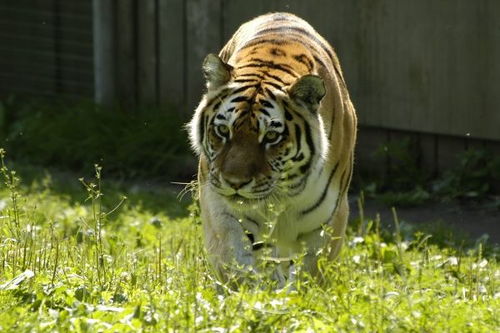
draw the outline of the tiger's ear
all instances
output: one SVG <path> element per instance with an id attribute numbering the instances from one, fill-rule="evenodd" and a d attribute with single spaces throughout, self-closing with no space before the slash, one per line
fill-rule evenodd
<path id="1" fill-rule="evenodd" d="M 232 66 L 224 62 L 215 54 L 211 54 L 213 53 L 207 55 L 203 63 L 203 71 L 206 81 L 207 88 L 210 90 L 216 89 L 229 81 L 231 77 Z"/>
<path id="2" fill-rule="evenodd" d="M 316 112 L 320 102 L 326 93 L 325 86 L 323 80 L 319 76 L 313 75 L 304 75 L 296 81 L 293 85 L 289 90 L 289 95 L 294 101 L 304 105 L 312 112 Z"/>

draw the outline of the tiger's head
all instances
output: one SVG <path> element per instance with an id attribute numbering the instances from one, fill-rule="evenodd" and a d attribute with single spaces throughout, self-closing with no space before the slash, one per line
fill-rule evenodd
<path id="1" fill-rule="evenodd" d="M 318 76 L 309 74 L 296 78 L 289 84 L 283 84 L 286 78 L 280 81 L 266 75 L 266 71 L 246 67 L 242 71 L 225 63 L 216 55 L 209 54 L 202 65 L 207 85 L 207 92 L 202 99 L 189 126 L 191 141 L 194 149 L 206 160 L 208 167 L 203 180 L 211 185 L 214 190 L 231 202 L 262 202 L 271 197 L 293 196 L 304 188 L 310 171 L 327 151 L 327 140 L 318 110 L 321 101 L 326 92 L 323 80 Z"/>

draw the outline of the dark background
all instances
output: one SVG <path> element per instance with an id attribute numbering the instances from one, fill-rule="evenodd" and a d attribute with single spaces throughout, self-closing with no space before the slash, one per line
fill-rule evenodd
<path id="1" fill-rule="evenodd" d="M 375 178 L 378 188 L 392 187 L 410 191 L 417 185 L 431 192 L 431 180 L 455 171 L 455 186 L 472 187 L 471 191 L 491 193 L 498 189 L 499 170 L 495 160 L 500 154 L 500 24 L 500 2 L 493 0 L 424 0 L 420 1 L 402 0 L 292 0 L 286 1 L 248 0 L 72 0 L 3 0 L 0 4 L 0 108 L 2 139 L 11 157 L 39 164 L 77 169 L 98 162 L 117 176 L 134 177 L 142 176 L 179 180 L 189 179 L 195 172 L 195 162 L 188 148 L 186 132 L 181 128 L 191 115 L 203 89 L 200 65 L 207 52 L 217 52 L 240 24 L 257 15 L 272 11 L 286 11 L 294 13 L 309 21 L 337 50 L 359 118 L 359 135 L 355 180 L 365 187 Z M 470 175 L 479 170 L 481 175 Z"/>

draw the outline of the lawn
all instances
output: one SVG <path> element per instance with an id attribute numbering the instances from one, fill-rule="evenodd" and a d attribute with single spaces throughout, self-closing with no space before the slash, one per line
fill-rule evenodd
<path id="1" fill-rule="evenodd" d="M 319 261 L 328 282 L 322 286 L 303 278 L 292 287 L 276 291 L 264 277 L 258 285 L 243 285 L 235 292 L 214 280 L 206 261 L 202 242 L 200 221 L 196 205 L 190 203 L 189 194 L 181 201 L 171 189 L 146 183 L 132 184 L 107 181 L 105 171 L 90 172 L 81 180 L 78 175 L 55 175 L 35 169 L 23 172 L 23 181 L 17 181 L 13 171 L 3 166 L 0 196 L 0 332 L 60 331 L 93 332 L 177 331 L 227 332 L 329 332 L 407 332 L 494 332 L 500 328 L 500 266 L 497 261 L 498 250 L 482 243 L 440 241 L 438 237 L 419 232 L 410 234 L 382 229 L 376 217 L 367 217 L 362 221 L 352 221 L 347 243 L 338 262 Z"/>

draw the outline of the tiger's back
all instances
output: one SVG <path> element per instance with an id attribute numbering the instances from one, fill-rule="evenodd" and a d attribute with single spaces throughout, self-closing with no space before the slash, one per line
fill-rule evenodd
<path id="1" fill-rule="evenodd" d="M 261 16 L 242 25 L 217 56 L 208 55 L 203 65 L 207 83 L 207 94 L 202 98 L 191 123 L 191 136 L 194 148 L 200 153 L 199 186 L 206 245 L 210 260 L 221 277 L 226 279 L 232 263 L 253 267 L 263 245 L 272 249 L 273 256 L 290 258 L 302 251 L 306 251 L 305 267 L 312 273 L 317 273 L 315 252 L 320 248 L 327 248 L 331 257 L 336 257 L 342 243 L 348 214 L 347 191 L 352 174 L 353 152 L 356 135 L 356 118 L 336 55 L 328 43 L 305 21 L 291 14 L 275 13 Z M 333 234 L 322 232 L 326 225 L 333 230 Z M 282 280 L 281 273 L 276 271 L 275 278 Z"/>

